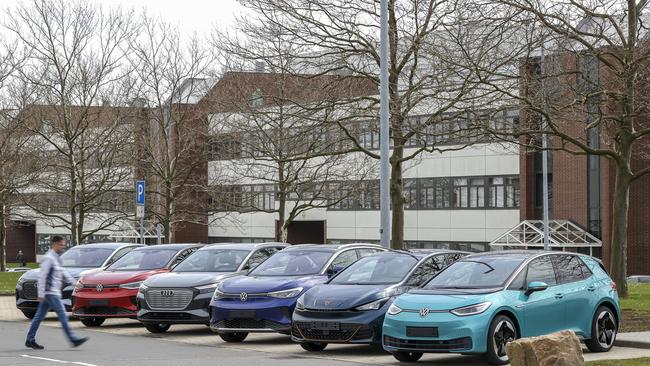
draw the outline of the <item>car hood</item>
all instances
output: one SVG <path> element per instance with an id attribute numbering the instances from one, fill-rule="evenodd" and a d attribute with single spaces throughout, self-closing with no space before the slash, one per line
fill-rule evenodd
<path id="1" fill-rule="evenodd" d="M 212 284 L 227 278 L 241 274 L 243 272 L 170 272 L 150 277 L 145 282 L 146 285 L 150 287 L 177 287 L 181 288 L 188 287 L 194 287 Z"/>
<path id="2" fill-rule="evenodd" d="M 228 279 L 223 282 L 220 287 L 220 291 L 227 293 L 239 293 L 243 292 L 252 293 L 264 293 L 285 290 L 300 287 L 306 290 L 316 285 L 324 282 L 328 279 L 326 275 L 311 275 L 307 276 L 241 276 Z"/>
<path id="3" fill-rule="evenodd" d="M 450 290 L 438 291 L 417 289 L 401 295 L 397 298 L 393 304 L 403 309 L 409 309 L 416 310 L 425 307 L 431 310 L 450 310 L 465 306 L 477 304 L 488 300 L 489 294 L 481 293 L 476 294 L 472 293 L 453 292 Z"/>
<path id="4" fill-rule="evenodd" d="M 113 284 L 123 284 L 133 282 L 142 281 L 154 275 L 167 272 L 167 269 L 154 269 L 156 270 L 138 271 L 102 271 L 85 275 L 81 279 L 82 282 L 87 285 L 98 284 L 102 284 L 106 285 Z"/>
<path id="5" fill-rule="evenodd" d="M 349 309 L 375 301 L 395 294 L 397 289 L 394 285 L 319 285 L 309 290 L 304 294 L 303 303 L 307 309 L 337 309 L 335 310 Z"/>
<path id="6" fill-rule="evenodd" d="M 77 278 L 81 277 L 81 276 L 86 274 L 86 273 L 99 270 L 95 268 L 83 267 L 63 267 L 72 277 Z M 34 280 L 34 281 L 38 280 L 40 273 L 40 269 L 33 269 L 26 272 L 22 275 L 23 280 Z"/>

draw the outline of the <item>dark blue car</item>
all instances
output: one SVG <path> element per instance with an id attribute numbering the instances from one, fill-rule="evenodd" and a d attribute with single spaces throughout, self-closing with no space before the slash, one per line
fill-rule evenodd
<path id="1" fill-rule="evenodd" d="M 336 273 L 361 258 L 385 250 L 378 245 L 366 244 L 347 244 L 343 245 L 298 245 L 287 248 L 274 255 L 246 275 L 225 280 L 218 287 L 211 302 L 211 315 L 210 328 L 228 342 L 242 342 L 250 332 L 274 332 L 290 334 L 291 330 L 292 315 L 298 297 L 314 286 L 325 282 Z"/>
<path id="2" fill-rule="evenodd" d="M 464 252 L 433 250 L 426 251 L 395 251 L 379 253 L 359 260 L 338 274 L 324 285 L 314 287 L 298 299 L 293 319 L 292 339 L 300 344 L 306 351 L 321 351 L 330 343 L 381 344 L 382 323 L 387 310 L 395 297 L 411 288 L 424 284 L 445 267 L 468 254 Z"/>

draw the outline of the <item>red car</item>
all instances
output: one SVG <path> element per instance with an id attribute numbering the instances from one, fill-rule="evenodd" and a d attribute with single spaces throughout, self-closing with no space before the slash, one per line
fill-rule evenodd
<path id="1" fill-rule="evenodd" d="M 73 304 L 72 315 L 78 317 L 84 325 L 91 327 L 100 326 L 108 318 L 131 318 L 136 319 L 137 315 L 136 297 L 141 283 L 148 278 L 157 274 L 167 272 L 202 246 L 194 244 L 166 244 L 138 248 L 128 253 L 104 270 L 83 276 L 77 283 L 73 292 Z"/>

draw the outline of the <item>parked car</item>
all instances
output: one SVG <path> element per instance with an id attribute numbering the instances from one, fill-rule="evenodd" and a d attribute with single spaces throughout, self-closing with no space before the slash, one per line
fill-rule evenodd
<path id="1" fill-rule="evenodd" d="M 584 255 L 562 252 L 504 251 L 477 254 L 465 257 L 446 268 L 420 289 L 415 289 L 398 297 L 388 309 L 383 326 L 383 347 L 399 361 L 408 362 L 417 361 L 424 352 L 448 352 L 468 354 L 484 354 L 491 364 L 500 365 L 508 362 L 505 345 L 516 338 L 542 335 L 566 329 L 572 330 L 583 339 L 590 351 L 605 352 L 613 347 L 620 319 L 620 309 L 616 286 L 597 259 Z"/>
<path id="2" fill-rule="evenodd" d="M 418 287 L 430 279 L 443 268 L 470 253 L 436 250 L 408 251 L 391 251 L 374 254 L 358 260 L 323 285 L 318 285 L 307 291 L 298 299 L 293 317 L 292 340 L 299 342 L 304 349 L 310 351 L 321 351 L 330 343 L 346 343 L 381 344 L 382 325 L 386 311 L 395 297 L 411 288 Z"/>
<path id="3" fill-rule="evenodd" d="M 204 324 L 209 325 L 210 314 L 209 309 L 210 302 L 217 285 L 226 278 L 245 274 L 263 262 L 272 255 L 285 248 L 287 244 L 277 243 L 242 243 L 238 244 L 217 244 L 204 247 L 194 253 L 168 273 L 153 276 L 144 281 L 140 287 L 137 298 L 138 311 L 137 318 L 145 325 L 146 329 L 153 333 L 162 333 L 168 330 L 172 324 Z"/>
<path id="4" fill-rule="evenodd" d="M 61 255 L 63 266 L 67 272 L 77 280 L 83 273 L 103 268 L 111 264 L 129 252 L 141 246 L 140 244 L 124 243 L 95 243 L 74 246 Z M 17 283 L 15 292 L 16 298 L 16 306 L 29 319 L 33 318 L 38 307 L 37 290 L 37 283 L 40 272 L 40 269 L 33 269 L 28 271 L 20 277 Z M 62 300 L 67 311 L 71 311 L 72 307 L 71 297 L 75 284 L 68 284 L 62 291 Z"/>
<path id="5" fill-rule="evenodd" d="M 82 276 L 75 286 L 73 294 L 73 307 L 72 314 L 81 319 L 82 323 L 89 327 L 101 326 L 107 318 L 131 318 L 135 319 L 137 315 L 136 298 L 141 282 L 154 275 L 167 272 L 202 246 L 194 244 L 166 244 L 164 245 L 155 245 L 136 249 L 127 254 L 102 271 Z"/>
<path id="6" fill-rule="evenodd" d="M 29 267 L 11 267 L 13 268 L 8 268 L 4 271 L 9 272 L 15 273 L 18 272 L 27 272 L 33 269 Z"/>
<path id="7" fill-rule="evenodd" d="M 290 335 L 292 314 L 298 297 L 305 291 L 318 284 L 322 284 L 335 274 L 360 258 L 384 250 L 381 246 L 369 244 L 347 244 L 345 245 L 296 245 L 285 249 L 271 257 L 245 276 L 231 278 L 221 282 L 214 294 L 211 304 L 211 329 L 216 332 L 227 342 L 242 342 L 250 332 L 277 332 Z"/>

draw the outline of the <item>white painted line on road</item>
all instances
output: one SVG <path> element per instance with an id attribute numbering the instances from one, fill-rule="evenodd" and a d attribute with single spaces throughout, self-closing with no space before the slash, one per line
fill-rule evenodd
<path id="1" fill-rule="evenodd" d="M 84 366 L 98 366 L 93 364 L 81 362 L 71 361 L 60 360 L 49 358 L 32 356 L 23 354 L 22 357 L 27 358 L 35 359 L 53 362 L 57 363 L 72 364 Z"/>

